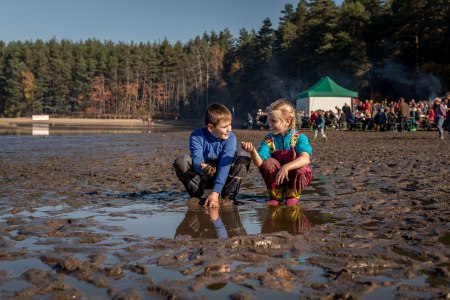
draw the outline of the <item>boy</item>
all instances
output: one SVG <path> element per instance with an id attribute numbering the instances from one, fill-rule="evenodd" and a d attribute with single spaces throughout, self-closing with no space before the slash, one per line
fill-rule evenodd
<path id="1" fill-rule="evenodd" d="M 231 126 L 232 116 L 230 112 L 224 105 L 218 104 L 212 104 L 208 106 L 204 119 L 205 126 L 192 132 L 190 136 L 190 156 L 185 154 L 177 157 L 173 164 L 177 175 L 191 197 L 203 198 L 206 196 L 204 205 L 212 207 L 219 207 L 219 196 L 235 201 L 240 187 L 241 181 L 248 171 L 250 164 L 250 156 L 242 149 L 236 150 L 236 137 L 231 131 Z M 203 195 L 204 189 L 212 188 L 212 192 L 208 195 Z"/>

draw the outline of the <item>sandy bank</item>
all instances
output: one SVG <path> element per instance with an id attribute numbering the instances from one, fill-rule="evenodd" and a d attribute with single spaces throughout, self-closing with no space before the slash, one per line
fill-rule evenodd
<path id="1" fill-rule="evenodd" d="M 0 118 L 0 127 L 13 127 L 18 125 L 37 124 L 64 125 L 68 125 L 73 126 L 73 125 L 88 126 L 134 126 L 132 127 L 141 126 L 145 127 L 149 126 L 148 122 L 144 122 L 139 119 L 95 119 L 73 118 L 50 118 L 49 120 L 41 121 L 32 120 L 31 117 L 24 117 L 20 118 Z M 169 126 L 174 121 L 155 120 L 151 126 Z"/>

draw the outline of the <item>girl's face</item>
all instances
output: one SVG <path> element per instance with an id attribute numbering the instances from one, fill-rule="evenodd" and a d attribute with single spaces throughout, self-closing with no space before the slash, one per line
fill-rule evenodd
<path id="1" fill-rule="evenodd" d="M 286 120 L 282 118 L 281 117 L 279 113 L 270 112 L 268 115 L 269 120 L 269 124 L 271 128 L 272 132 L 272 134 L 280 134 L 285 135 L 289 129 L 289 127 L 290 123 Z"/>

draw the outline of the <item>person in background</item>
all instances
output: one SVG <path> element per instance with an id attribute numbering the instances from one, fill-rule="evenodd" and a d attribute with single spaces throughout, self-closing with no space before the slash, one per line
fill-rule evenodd
<path id="1" fill-rule="evenodd" d="M 444 132 L 443 127 L 444 119 L 446 115 L 446 110 L 443 105 L 441 100 L 438 96 L 434 101 L 434 106 L 433 106 L 435 122 L 438 130 L 439 136 L 440 139 L 444 139 Z"/>
<path id="2" fill-rule="evenodd" d="M 446 114 L 447 116 L 446 123 L 447 121 L 447 129 L 450 136 L 450 92 L 447 92 L 446 94 L 446 98 L 445 98 L 447 106 Z"/>
<path id="3" fill-rule="evenodd" d="M 236 142 L 236 138 L 231 129 L 232 113 L 223 105 L 214 103 L 209 105 L 205 113 L 204 119 L 205 125 L 191 133 L 189 142 L 190 146 L 190 155 L 184 154 L 177 157 L 173 164 L 177 176 L 183 184 L 190 196 L 201 199 L 206 198 L 204 204 L 211 207 L 219 207 L 219 196 L 235 201 L 240 187 L 241 181 L 247 173 L 250 165 L 250 157 L 240 146 L 237 151 Z M 212 192 L 208 195 L 204 195 L 204 190 L 212 187 Z"/>
<path id="4" fill-rule="evenodd" d="M 408 120 L 410 117 L 410 106 L 405 101 L 403 97 L 402 96 L 399 100 L 399 108 L 398 108 L 400 120 L 400 127 L 401 131 L 408 130 L 406 131 L 410 131 Z"/>
<path id="5" fill-rule="evenodd" d="M 376 113 L 373 120 L 374 126 L 375 131 L 385 131 L 387 122 L 387 115 L 384 110 L 384 108 L 380 108 L 380 111 Z"/>
<path id="6" fill-rule="evenodd" d="M 334 129 L 338 129 L 339 125 L 338 124 L 338 120 L 336 114 L 331 110 L 329 110 L 328 113 L 330 124 Z"/>
<path id="7" fill-rule="evenodd" d="M 390 107 L 388 112 L 387 113 L 387 121 L 388 127 L 390 131 L 397 131 L 397 114 L 396 114 L 394 106 L 393 106 L 391 107 Z"/>
<path id="8" fill-rule="evenodd" d="M 348 115 L 350 114 L 352 110 L 348 103 L 344 103 L 343 108 L 342 106 L 342 111 L 346 116 L 350 116 Z M 347 122 L 348 124 L 348 121 Z"/>
<path id="9" fill-rule="evenodd" d="M 342 110 L 336 107 L 337 112 L 336 116 L 338 121 L 338 130 L 347 128 L 347 124 L 346 117 L 345 113 L 342 112 Z"/>
<path id="10" fill-rule="evenodd" d="M 424 120 L 423 127 L 427 129 L 427 130 L 431 130 L 433 126 L 434 122 L 434 109 L 428 109 L 428 113 L 425 118 Z"/>
<path id="11" fill-rule="evenodd" d="M 346 113 L 346 118 L 347 126 L 348 130 L 357 129 L 356 124 L 357 120 L 355 115 L 354 115 L 352 111 L 350 111 L 348 115 Z"/>
<path id="12" fill-rule="evenodd" d="M 371 130 L 373 125 L 373 121 L 372 116 L 369 110 L 364 110 L 366 111 L 361 112 L 362 118 L 362 130 Z"/>
<path id="13" fill-rule="evenodd" d="M 318 118 L 316 119 L 316 123 L 313 140 L 316 140 L 318 133 L 320 132 L 322 138 L 324 138 L 326 142 L 327 140 L 327 138 L 324 132 L 326 123 L 325 122 L 324 110 L 318 110 Z"/>
<path id="14" fill-rule="evenodd" d="M 417 109 L 418 108 L 414 105 L 415 106 L 411 106 L 410 112 L 411 126 L 412 126 L 411 131 L 415 131 L 417 129 L 419 122 L 419 115 Z"/>
<path id="15" fill-rule="evenodd" d="M 312 173 L 310 165 L 312 154 L 312 149 L 306 136 L 295 130 L 295 110 L 293 105 L 286 99 L 279 99 L 270 105 L 269 110 L 269 121 L 271 130 L 262 141 L 258 151 L 251 142 L 241 142 L 243 149 L 250 153 L 252 161 L 259 169 L 267 188 L 269 199 L 266 203 L 271 206 L 276 206 L 285 199 L 286 206 L 294 206 L 299 202 L 301 193 L 312 181 Z"/>
<path id="16" fill-rule="evenodd" d="M 295 123 L 296 129 L 301 129 L 302 125 L 302 115 L 300 111 L 297 111 L 296 114 L 295 119 Z"/>
<path id="17" fill-rule="evenodd" d="M 245 125 L 245 128 L 250 129 L 254 128 L 253 127 L 253 118 L 251 114 L 249 113 L 247 113 L 247 117 Z"/>
<path id="18" fill-rule="evenodd" d="M 371 113 L 372 107 L 372 106 L 371 102 L 367 99 L 366 99 L 364 104 L 362 105 L 364 110 L 365 111 L 369 111 L 369 113 Z"/>
<path id="19" fill-rule="evenodd" d="M 311 111 L 310 116 L 310 128 L 315 129 L 316 121 L 318 117 L 318 115 L 316 111 Z"/>

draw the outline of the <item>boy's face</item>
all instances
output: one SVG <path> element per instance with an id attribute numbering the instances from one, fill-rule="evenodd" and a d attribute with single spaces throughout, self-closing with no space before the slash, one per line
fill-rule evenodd
<path id="1" fill-rule="evenodd" d="M 231 120 L 232 119 L 228 120 L 225 119 L 220 121 L 217 125 L 208 124 L 207 127 L 210 132 L 216 137 L 223 140 L 227 140 L 232 129 L 231 126 Z"/>

